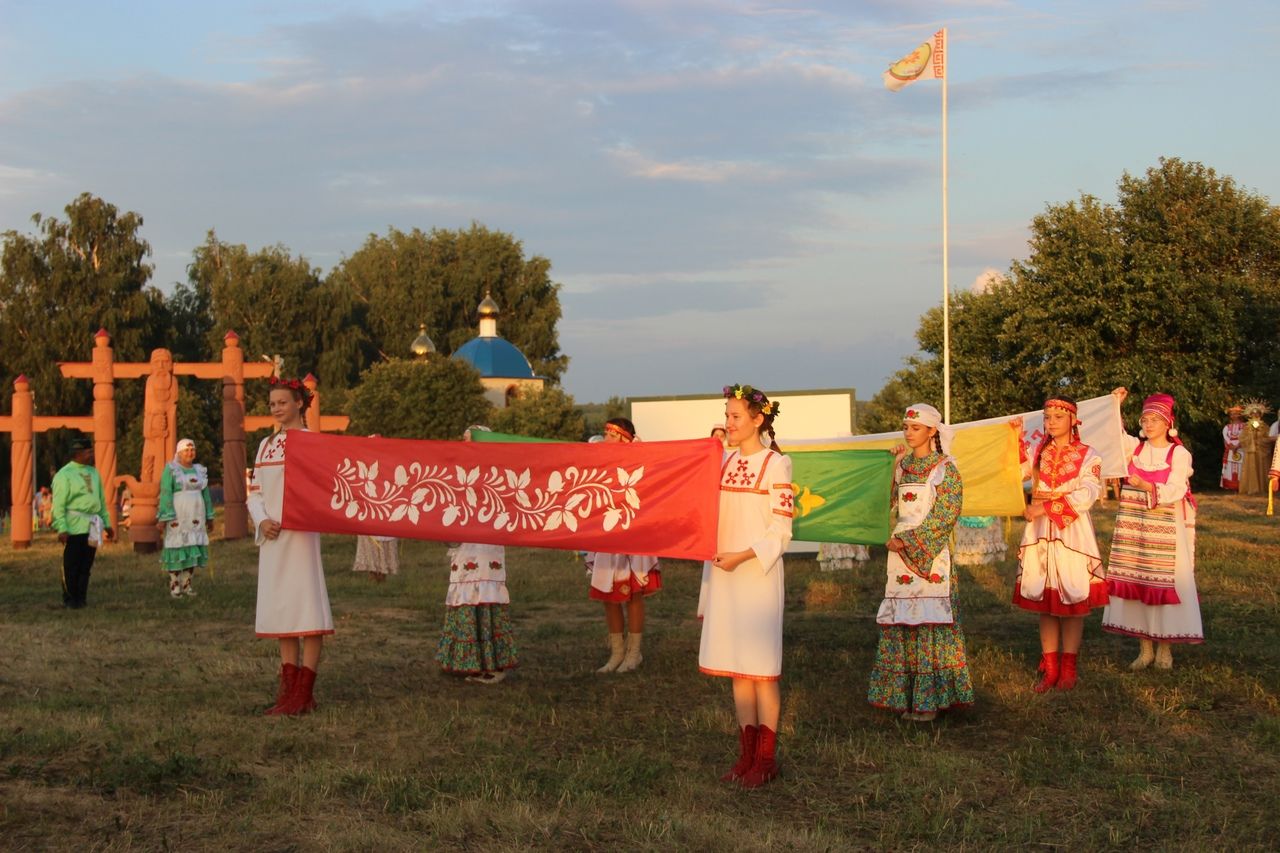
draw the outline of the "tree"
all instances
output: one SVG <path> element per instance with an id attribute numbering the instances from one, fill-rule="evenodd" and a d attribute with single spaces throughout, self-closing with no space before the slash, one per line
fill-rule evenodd
<path id="1" fill-rule="evenodd" d="M 166 345 L 168 318 L 162 294 L 148 283 L 153 269 L 146 261 L 151 247 L 140 236 L 144 218 L 133 212 L 121 213 L 114 205 L 85 192 L 65 207 L 66 220 L 34 214 L 35 234 L 4 231 L 0 262 L 0 406 L 7 410 L 14 378 L 24 373 L 31 381 L 39 414 L 88 415 L 93 392 L 89 382 L 61 378 L 57 361 L 88 361 L 98 328 L 110 331 L 117 361 L 145 361 L 152 348 Z M 117 422 L 125 433 L 141 410 L 141 383 L 120 383 L 117 389 Z M 50 435 L 53 440 L 37 442 L 36 470 L 42 473 L 65 462 L 65 436 Z M 0 454 L 0 492 L 8 493 L 8 453 Z M 119 456 L 121 473 L 136 469 L 137 459 Z"/>
<path id="2" fill-rule="evenodd" d="M 512 400 L 509 407 L 495 411 L 490 425 L 496 431 L 549 439 L 579 441 L 585 439 L 585 422 L 582 414 L 575 404 L 572 396 L 555 386 L 548 386 L 537 392 L 526 392 Z"/>
<path id="3" fill-rule="evenodd" d="M 350 294 L 342 288 L 327 283 L 304 257 L 293 257 L 287 248 L 277 245 L 250 252 L 245 245 L 222 243 L 211 230 L 204 244 L 194 250 L 186 289 L 175 295 L 175 306 L 190 309 L 178 314 L 192 330 L 206 330 L 202 358 L 218 358 L 226 331 L 236 330 L 247 360 L 281 355 L 286 375 L 316 374 L 327 397 L 352 386 L 369 360 L 361 319 Z M 200 317 L 207 310 L 207 323 Z"/>
<path id="4" fill-rule="evenodd" d="M 1090 398 L 1123 384 L 1137 397 L 1160 390 L 1178 398 L 1179 417 L 1197 439 L 1201 472 L 1207 471 L 1220 446 L 1211 439 L 1225 403 L 1241 395 L 1280 397 L 1280 378 L 1274 344 L 1280 325 L 1280 210 L 1203 165 L 1165 158 L 1140 177 L 1123 175 L 1114 206 L 1091 196 L 1049 207 L 1032 221 L 1029 258 L 1012 264 L 1009 276 L 982 293 L 962 293 L 952 301 L 952 419 L 965 420 L 1036 408 L 1051 392 Z M 917 338 L 926 357 L 916 358 L 899 378 L 908 388 L 940 388 L 941 312 L 933 308 L 922 317 Z"/>
<path id="5" fill-rule="evenodd" d="M 376 434 L 388 437 L 424 439 L 452 439 L 460 437 L 468 426 L 488 421 L 492 413 L 477 371 L 464 361 L 436 356 L 424 361 L 395 359 L 373 365 L 362 376 L 362 381 L 351 391 L 348 409 L 351 422 L 347 432 L 358 435 Z"/>
<path id="6" fill-rule="evenodd" d="M 370 235 L 363 246 L 337 266 L 329 280 L 340 291 L 346 291 L 365 311 L 364 321 L 373 351 L 391 357 L 405 351 L 423 323 L 440 353 L 448 356 L 476 335 L 478 305 L 488 291 L 498 303 L 502 314 L 498 332 L 525 353 L 536 374 L 558 382 L 569 360 L 559 352 L 556 325 L 562 315 L 558 295 L 560 286 L 549 279 L 550 261 L 540 256 L 525 258 L 522 243 L 512 236 L 474 223 L 466 230 L 401 231 L 391 228 L 386 236 Z"/>

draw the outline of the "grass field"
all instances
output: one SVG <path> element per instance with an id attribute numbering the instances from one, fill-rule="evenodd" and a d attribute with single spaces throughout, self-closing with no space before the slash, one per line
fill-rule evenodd
<path id="1" fill-rule="evenodd" d="M 1088 619 L 1080 687 L 1069 693 L 1033 694 L 1037 618 L 1009 605 L 1014 561 L 961 574 L 961 600 L 978 703 L 930 725 L 910 724 L 867 706 L 864 693 L 877 635 L 873 617 L 883 582 L 883 549 L 863 571 L 823 575 L 809 558 L 788 559 L 780 780 L 748 793 L 716 781 L 735 756 L 736 738 L 727 681 L 698 675 L 697 565 L 666 561 L 664 591 L 650 602 L 644 666 L 635 674 L 596 676 L 605 653 L 600 605 L 588 601 L 581 565 L 566 553 L 510 550 L 507 563 L 522 666 L 500 686 L 479 686 L 442 676 L 433 660 L 447 578 L 442 544 L 405 542 L 400 575 L 381 585 L 350 572 L 354 540 L 327 537 L 324 550 L 337 633 L 327 645 L 317 687 L 320 710 L 303 719 L 261 717 L 274 695 L 276 643 L 253 638 L 256 553 L 246 542 L 214 544 L 214 575 L 197 576 L 198 598 L 171 602 L 157 560 L 117 547 L 104 551 L 94 570 L 88 610 L 66 611 L 60 607 L 57 542 L 45 536 L 28 552 L 0 551 L 0 848 L 15 850 L 695 849 L 1275 849 L 1280 843 L 1280 604 L 1277 592 L 1278 520 L 1263 517 L 1260 501 L 1210 495 L 1202 501 L 1198 573 L 1208 644 L 1176 648 L 1173 672 L 1127 672 L 1137 643 L 1100 632 L 1100 611 Z M 1109 536 L 1112 505 L 1094 510 L 1099 528 Z"/>

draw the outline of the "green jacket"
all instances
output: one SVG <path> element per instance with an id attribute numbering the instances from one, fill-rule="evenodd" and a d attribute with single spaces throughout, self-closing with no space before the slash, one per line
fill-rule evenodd
<path id="1" fill-rule="evenodd" d="M 86 534 L 89 530 L 90 516 L 96 515 L 101 518 L 104 529 L 111 526 L 101 477 L 95 467 L 82 465 L 73 461 L 68 463 L 55 474 L 52 485 L 53 499 L 53 525 L 56 532 L 72 535 Z"/>

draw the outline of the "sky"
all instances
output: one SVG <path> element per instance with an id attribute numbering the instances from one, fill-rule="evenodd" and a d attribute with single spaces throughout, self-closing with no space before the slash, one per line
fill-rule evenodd
<path id="1" fill-rule="evenodd" d="M 326 273 L 373 235 L 396 229 L 466 228 L 472 221 L 515 235 L 528 254 L 547 257 L 561 289 L 560 349 L 572 358 L 562 384 L 578 400 L 709 393 L 736 381 L 774 390 L 852 387 L 869 399 L 915 350 L 918 320 L 942 295 L 941 83 L 927 80 L 890 94 L 880 82 L 883 70 L 943 26 L 948 27 L 949 276 L 953 291 L 980 285 L 1026 255 L 1030 222 L 1047 207 L 1089 194 L 1111 202 L 1123 173 L 1140 174 L 1166 156 L 1202 162 L 1270 199 L 1280 198 L 1273 56 L 1280 37 L 1280 4 L 1266 1 L 819 0 L 799 2 L 712 0 L 545 0 L 124 2 L 0 0 L 0 230 L 32 231 L 31 214 L 55 215 L 85 190 L 143 216 L 158 288 L 170 293 L 208 231 L 252 249 L 280 243 Z"/>

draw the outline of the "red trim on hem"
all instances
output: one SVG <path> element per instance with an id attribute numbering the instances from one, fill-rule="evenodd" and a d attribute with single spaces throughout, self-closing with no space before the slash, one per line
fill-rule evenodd
<path id="1" fill-rule="evenodd" d="M 1103 630 L 1112 633 L 1139 639 L 1145 639 L 1155 642 L 1161 642 L 1175 644 L 1204 644 L 1203 636 L 1186 635 L 1172 636 L 1159 636 L 1147 634 L 1103 622 L 1102 626 Z"/>
<path id="2" fill-rule="evenodd" d="M 646 598 L 658 592 L 662 589 L 661 569 L 653 569 L 648 573 L 647 581 L 644 585 L 640 585 L 634 572 L 631 572 L 629 580 L 620 584 L 615 582 L 614 589 L 608 593 L 602 592 L 594 587 L 589 587 L 589 599 L 611 603 L 624 603 L 632 600 L 637 597 Z M 619 587 L 626 588 L 626 592 L 619 591 Z"/>
<path id="3" fill-rule="evenodd" d="M 327 629 L 323 630 L 317 630 L 287 633 L 265 633 L 255 632 L 255 636 L 259 638 L 272 638 L 283 639 L 314 636 L 323 636 L 330 635 L 335 633 L 334 629 Z"/>
<path id="4" fill-rule="evenodd" d="M 1109 596 L 1119 599 L 1134 601 L 1150 606 L 1178 605 L 1182 603 L 1174 587 L 1164 588 L 1147 586 L 1127 581 L 1122 581 L 1109 578 L 1106 582 Z"/>
<path id="5" fill-rule="evenodd" d="M 1035 601 L 1023 598 L 1020 593 L 1020 586 L 1015 583 L 1013 591 L 1012 603 L 1028 611 L 1063 617 L 1082 616 L 1086 615 L 1096 608 L 1105 606 L 1109 600 L 1106 581 L 1094 581 L 1090 582 L 1088 599 L 1075 604 L 1066 604 L 1062 602 L 1057 590 L 1053 588 L 1046 588 L 1043 600 Z"/>
<path id="6" fill-rule="evenodd" d="M 722 677 L 755 681 L 780 681 L 781 675 L 769 676 L 753 675 L 724 671 L 714 670 L 699 666 L 699 671 L 704 674 L 711 676 Z"/>

